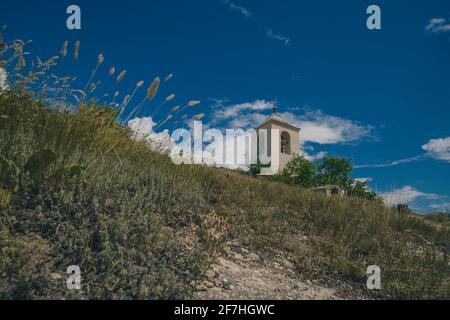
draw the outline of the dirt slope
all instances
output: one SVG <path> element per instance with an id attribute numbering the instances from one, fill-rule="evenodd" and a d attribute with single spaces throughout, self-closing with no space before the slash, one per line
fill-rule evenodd
<path id="1" fill-rule="evenodd" d="M 330 299 L 334 300 L 347 299 L 363 299 L 364 295 L 355 292 L 347 284 L 338 287 L 330 285 L 323 285 L 302 279 L 296 273 L 288 259 L 280 253 L 275 253 L 270 257 L 263 258 L 256 254 L 240 246 L 236 243 L 229 242 L 223 254 L 211 268 L 207 273 L 208 280 L 198 285 L 198 290 L 193 299 L 232 300 L 252 300 L 256 299 L 269 300 L 319 300 Z"/>

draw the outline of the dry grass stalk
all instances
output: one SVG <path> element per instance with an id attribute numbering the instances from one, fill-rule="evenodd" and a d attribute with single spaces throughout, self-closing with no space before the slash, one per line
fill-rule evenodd
<path id="1" fill-rule="evenodd" d="M 202 102 L 198 101 L 192 100 L 193 101 L 189 101 L 188 104 L 189 107 L 195 106 L 201 103 Z"/>
<path id="2" fill-rule="evenodd" d="M 97 60 L 99 66 L 103 64 L 104 60 L 104 58 L 103 54 L 99 54 Z"/>
<path id="3" fill-rule="evenodd" d="M 60 54 L 64 60 L 65 56 L 66 58 L 67 53 L 68 41 L 66 40 L 63 45 L 61 49 Z"/>
<path id="4" fill-rule="evenodd" d="M 78 60 L 79 56 L 80 42 L 81 41 L 76 41 L 74 47 L 74 60 Z"/>
<path id="5" fill-rule="evenodd" d="M 164 80 L 166 82 L 167 82 L 173 79 L 173 74 L 170 74 L 167 76 L 166 77 Z"/>
<path id="6" fill-rule="evenodd" d="M 201 113 L 203 114 L 198 114 L 192 117 L 194 118 L 191 119 L 196 120 L 200 120 L 204 118 L 205 116 L 205 114 Z"/>
<path id="7" fill-rule="evenodd" d="M 116 80 L 117 82 L 118 83 L 122 81 L 125 76 L 126 72 L 126 70 L 123 70 L 118 76 Z"/>
<path id="8" fill-rule="evenodd" d="M 110 78 L 113 74 L 114 76 L 115 71 L 116 71 L 115 67 L 111 67 L 109 70 L 108 75 Z"/>
<path id="9" fill-rule="evenodd" d="M 158 77 L 156 77 L 153 81 L 151 85 L 149 87 L 147 91 L 146 99 L 149 101 L 153 100 L 157 93 L 160 85 L 160 78 Z"/>

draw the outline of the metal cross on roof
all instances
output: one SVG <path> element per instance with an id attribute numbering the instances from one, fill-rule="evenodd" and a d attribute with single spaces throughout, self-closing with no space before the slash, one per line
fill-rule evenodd
<path id="1" fill-rule="evenodd" d="M 278 102 L 276 98 L 275 98 L 273 102 L 272 114 L 277 114 L 278 112 Z"/>

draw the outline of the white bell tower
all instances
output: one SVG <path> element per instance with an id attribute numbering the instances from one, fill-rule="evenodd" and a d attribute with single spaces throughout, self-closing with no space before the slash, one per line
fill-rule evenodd
<path id="1" fill-rule="evenodd" d="M 262 175 L 273 175 L 282 173 L 289 161 L 299 154 L 299 138 L 301 129 L 289 123 L 278 114 L 275 106 L 272 113 L 261 125 L 256 128 L 257 137 L 258 159 L 263 164 Z M 271 159 L 265 159 L 267 157 Z"/>

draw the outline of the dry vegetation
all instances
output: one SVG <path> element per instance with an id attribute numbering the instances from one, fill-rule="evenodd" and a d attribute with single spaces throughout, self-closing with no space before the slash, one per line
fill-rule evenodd
<path id="1" fill-rule="evenodd" d="M 294 263 L 299 274 L 312 278 L 343 279 L 362 289 L 365 285 L 367 265 L 379 264 L 383 271 L 383 289 L 374 297 L 407 298 L 448 298 L 450 293 L 450 274 L 447 256 L 450 250 L 450 232 L 448 228 L 436 228 L 413 216 L 403 215 L 372 202 L 350 198 L 328 197 L 295 187 L 201 166 L 174 165 L 169 158 L 152 152 L 141 142 L 132 141 L 130 132 L 117 123 L 109 109 L 86 107 L 71 112 L 52 110 L 30 98 L 4 92 L 0 98 L 1 203 L 0 224 L 0 297 L 5 298 L 189 298 L 197 280 L 201 280 L 204 270 L 220 251 L 222 240 L 238 239 L 242 244 L 262 253 L 269 249 L 283 250 L 295 257 Z M 63 275 L 66 267 L 77 263 L 83 271 L 83 291 L 76 293 L 66 290 L 62 280 L 54 281 L 55 273 Z M 305 234 L 309 240 L 307 244 L 299 240 Z"/>
<path id="2" fill-rule="evenodd" d="M 15 90 L 0 93 L 0 298 L 31 298 L 166 299 L 189 298 L 210 264 L 219 255 L 224 240 L 235 240 L 261 254 L 276 249 L 288 253 L 299 275 L 309 278 L 344 281 L 364 291 L 367 265 L 377 264 L 382 268 L 382 290 L 366 293 L 375 298 L 450 298 L 450 272 L 448 258 L 450 251 L 450 230 L 447 226 L 425 223 L 424 219 L 390 210 L 377 203 L 354 198 L 328 197 L 300 188 L 203 166 L 174 165 L 169 158 L 151 151 L 144 143 L 133 141 L 133 134 L 116 120 L 136 93 L 129 94 L 122 104 L 105 106 L 95 101 L 89 101 L 82 93 L 72 108 L 60 107 L 47 94 L 56 90 L 49 90 L 33 91 L 29 86 L 36 88 L 33 72 L 29 77 L 21 78 Z M 68 291 L 65 286 L 65 269 L 72 264 L 80 266 L 83 274 L 82 291 Z M 145 99 L 152 100 L 161 81 L 157 79 L 150 85 Z M 97 67 L 86 87 L 92 88 L 93 79 L 103 62 L 103 56 L 99 56 Z M 67 100 L 69 90 L 59 81 L 58 86 Z M 199 102 L 191 101 L 183 108 L 176 108 L 175 114 Z M 136 106 L 137 114 L 145 100 Z M 73 57 L 78 57 L 79 42 Z M 66 44 L 61 54 L 68 54 Z M 123 71 L 116 80 L 124 78 Z M 19 58 L 20 68 L 25 63 Z M 138 83 L 135 90 L 143 85 Z"/>

